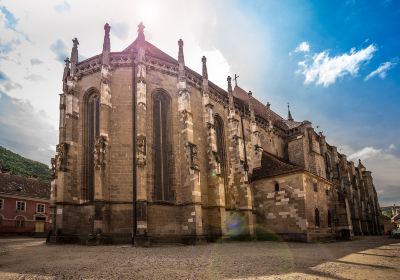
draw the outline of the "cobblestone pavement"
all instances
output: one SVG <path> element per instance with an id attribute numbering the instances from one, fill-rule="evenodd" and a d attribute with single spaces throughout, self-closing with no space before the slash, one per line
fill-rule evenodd
<path id="1" fill-rule="evenodd" d="M 193 246 L 162 246 L 147 248 L 134 248 L 130 246 L 90 246 L 68 245 L 46 245 L 42 239 L 18 238 L 0 238 L 0 279 L 175 279 L 300 279 L 400 279 L 400 241 L 386 237 L 363 237 L 353 241 L 330 243 L 315 243 L 253 242 L 216 243 Z"/>

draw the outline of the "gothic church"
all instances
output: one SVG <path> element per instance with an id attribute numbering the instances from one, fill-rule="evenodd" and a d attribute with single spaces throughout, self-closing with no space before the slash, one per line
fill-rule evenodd
<path id="1" fill-rule="evenodd" d="M 323 133 L 316 133 L 309 121 L 295 121 L 289 112 L 286 119 L 272 111 L 269 104 L 263 105 L 251 93 L 231 84 L 231 78 L 227 77 L 227 88 L 222 89 L 208 80 L 206 58 L 202 57 L 202 75 L 185 66 L 183 40 L 178 40 L 178 59 L 173 58 L 145 40 L 143 24 L 139 24 L 137 39 L 121 52 L 110 52 L 110 26 L 106 23 L 102 53 L 82 61 L 78 61 L 78 39 L 74 39 L 70 60 L 66 58 L 63 79 L 63 91 L 60 95 L 59 143 L 56 156 L 52 161 L 54 176 L 51 195 L 53 228 L 49 237 L 50 242 L 114 243 L 133 242 L 138 245 L 160 242 L 180 242 L 192 244 L 206 240 L 210 241 L 228 239 L 262 239 L 276 237 L 286 240 L 310 241 L 340 238 L 351 238 L 355 235 L 381 234 L 381 226 L 378 201 L 371 173 L 359 162 L 357 166 L 326 141 Z"/>

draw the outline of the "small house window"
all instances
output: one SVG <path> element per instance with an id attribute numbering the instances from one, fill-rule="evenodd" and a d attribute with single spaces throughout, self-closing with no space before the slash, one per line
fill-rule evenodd
<path id="1" fill-rule="evenodd" d="M 314 182 L 313 187 L 314 192 L 318 192 L 318 186 L 316 182 L 315 184 Z"/>
<path id="2" fill-rule="evenodd" d="M 36 212 L 39 213 L 44 213 L 45 211 L 45 204 L 38 203 L 36 206 Z"/>
<path id="3" fill-rule="evenodd" d="M 329 189 L 326 189 L 325 192 L 328 197 L 329 195 Z"/>
<path id="4" fill-rule="evenodd" d="M 26 207 L 26 202 L 24 201 L 17 201 L 16 204 L 16 210 L 19 211 L 25 211 Z"/>
<path id="5" fill-rule="evenodd" d="M 315 226 L 318 227 L 320 226 L 320 216 L 318 208 L 316 208 L 315 211 Z"/>
<path id="6" fill-rule="evenodd" d="M 24 228 L 25 226 L 25 220 L 22 218 L 17 218 L 16 221 L 16 228 Z"/>
<path id="7" fill-rule="evenodd" d="M 0 209 L 4 209 L 4 199 L 0 199 Z"/>
<path id="8" fill-rule="evenodd" d="M 279 192 L 280 190 L 279 182 L 278 184 L 276 181 L 275 186 L 275 192 Z"/>

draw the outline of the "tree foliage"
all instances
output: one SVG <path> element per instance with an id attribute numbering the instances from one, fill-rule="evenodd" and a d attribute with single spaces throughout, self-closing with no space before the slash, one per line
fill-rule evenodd
<path id="1" fill-rule="evenodd" d="M 0 169 L 4 170 L 8 170 L 14 175 L 22 176 L 26 177 L 30 176 L 34 176 L 38 177 L 41 181 L 51 181 L 51 172 L 48 166 L 42 163 L 28 159 L 19 155 L 0 146 Z"/>

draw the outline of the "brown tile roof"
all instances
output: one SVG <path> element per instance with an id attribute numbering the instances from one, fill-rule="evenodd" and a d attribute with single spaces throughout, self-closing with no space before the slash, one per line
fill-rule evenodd
<path id="1" fill-rule="evenodd" d="M 274 122 L 274 123 L 278 121 L 284 120 L 283 118 L 276 113 L 270 109 L 269 109 L 263 104 L 261 102 L 254 98 L 251 99 L 251 104 L 253 108 L 256 115 L 258 115 L 266 120 L 269 120 Z M 249 102 L 249 96 L 247 92 L 238 86 L 235 86 L 233 93 L 234 97 L 235 97 L 241 100 L 248 106 Z"/>
<path id="2" fill-rule="evenodd" d="M 264 151 L 262 157 L 261 163 L 261 167 L 254 169 L 252 176 L 253 181 L 257 180 L 276 176 L 304 170 L 302 167 L 286 162 L 282 159 L 268 152 Z"/>
<path id="3" fill-rule="evenodd" d="M 14 175 L 7 174 L 3 173 L 0 173 L 0 194 L 17 195 L 27 197 L 46 199 L 50 199 L 50 183 L 40 181 L 36 179 L 31 179 Z"/>

